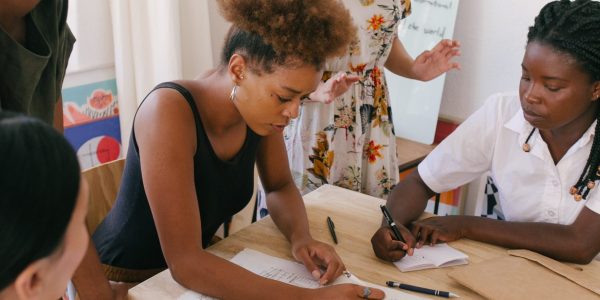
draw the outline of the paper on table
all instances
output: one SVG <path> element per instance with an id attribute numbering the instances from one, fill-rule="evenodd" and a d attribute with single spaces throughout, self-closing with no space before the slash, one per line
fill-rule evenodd
<path id="1" fill-rule="evenodd" d="M 468 264 L 468 256 L 462 252 L 455 249 L 444 243 L 442 244 L 438 244 L 431 246 L 426 245 L 419 249 L 415 249 L 412 256 L 406 256 L 399 261 L 394 263 L 402 272 L 419 270 L 423 269 L 445 267 L 466 264 Z"/>
<path id="2" fill-rule="evenodd" d="M 232 262 L 252 272 L 261 276 L 297 286 L 307 288 L 317 288 L 321 286 L 317 280 L 313 279 L 311 275 L 302 264 L 271 256 L 252 249 L 244 249 L 231 259 Z M 348 276 L 343 274 L 330 284 L 334 284 L 352 283 L 375 288 L 383 290 L 386 295 L 385 299 L 389 300 L 402 299 L 424 299 L 401 291 L 385 287 L 362 281 L 348 272 Z M 177 299 L 181 300 L 216 299 L 190 291 L 188 291 Z"/>

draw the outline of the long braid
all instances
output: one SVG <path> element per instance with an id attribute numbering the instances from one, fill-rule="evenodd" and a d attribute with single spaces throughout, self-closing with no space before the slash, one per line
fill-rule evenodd
<path id="1" fill-rule="evenodd" d="M 549 3 L 543 7 L 535 21 L 534 25 L 530 27 L 527 39 L 528 44 L 533 41 L 542 43 L 551 46 L 557 50 L 571 55 L 590 76 L 592 82 L 600 81 L 600 2 L 589 0 L 561 0 Z M 585 199 L 589 193 L 598 183 L 600 176 L 600 105 L 596 103 L 596 124 L 594 138 L 589 156 L 582 172 L 574 186 L 570 189 L 570 193 L 578 200 Z"/>
<path id="2" fill-rule="evenodd" d="M 579 186 L 575 186 L 578 190 L 577 194 L 581 194 L 584 200 L 588 194 L 596 185 L 596 181 L 600 179 L 600 138 L 598 138 L 600 135 L 600 112 L 597 117 L 597 124 L 596 124 L 594 140 L 591 151 L 590 156 L 588 160 L 589 168 L 585 169 L 583 173 L 586 173 L 586 177 L 587 181 L 582 182 Z"/>

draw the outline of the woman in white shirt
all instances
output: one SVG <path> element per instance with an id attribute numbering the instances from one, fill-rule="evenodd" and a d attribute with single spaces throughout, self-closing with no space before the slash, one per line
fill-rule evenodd
<path id="1" fill-rule="evenodd" d="M 373 249 L 378 257 L 387 260 L 399 260 L 406 254 L 411 255 L 413 247 L 467 238 L 511 248 L 529 249 L 559 260 L 588 264 L 600 251 L 600 194 L 597 187 L 600 176 L 600 107 L 600 2 L 585 0 L 570 1 L 563 0 L 549 3 L 541 11 L 529 31 L 518 94 L 501 94 L 492 96 L 481 109 L 469 118 L 431 153 L 407 179 L 395 187 L 387 203 L 397 224 L 406 243 L 395 241 L 389 227 L 381 227 L 372 238 Z M 489 170 L 499 190 L 499 204 L 504 221 L 468 216 L 446 216 L 414 221 L 421 215 L 429 198 L 436 192 L 447 191 L 477 178 Z"/>

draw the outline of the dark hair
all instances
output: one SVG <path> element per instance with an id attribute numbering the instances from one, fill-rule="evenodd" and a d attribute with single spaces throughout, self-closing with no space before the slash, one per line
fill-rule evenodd
<path id="1" fill-rule="evenodd" d="M 63 136 L 44 122 L 30 117 L 4 111 L 0 111 L 0 279 L 0 291 L 9 286 L 29 264 L 54 252 L 61 243 L 75 206 L 79 190 L 80 170 L 78 161 L 73 149 Z"/>
<path id="2" fill-rule="evenodd" d="M 583 70 L 588 73 L 592 82 L 600 80 L 600 2 L 588 0 L 563 0 L 547 3 L 535 19 L 535 24 L 529 28 L 527 43 L 536 42 L 553 47 L 553 48 L 574 58 Z M 585 166 L 579 178 L 570 191 L 577 200 L 585 199 L 589 192 L 595 185 L 600 176 L 599 164 L 600 160 L 600 108 L 597 109 L 595 133 L 591 151 Z"/>
<path id="3" fill-rule="evenodd" d="M 240 53 L 253 64 L 254 71 L 272 72 L 272 66 L 288 64 L 294 65 L 310 64 L 320 69 L 327 58 L 341 55 L 346 52 L 348 45 L 356 37 L 356 30 L 349 12 L 339 0 L 219 0 L 220 10 L 225 19 L 233 23 L 226 38 L 221 57 L 221 65 L 226 65 L 233 54 Z"/>

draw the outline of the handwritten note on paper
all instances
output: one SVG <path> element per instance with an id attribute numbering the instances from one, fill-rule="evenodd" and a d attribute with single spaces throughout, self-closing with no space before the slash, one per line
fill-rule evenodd
<path id="1" fill-rule="evenodd" d="M 395 134 L 400 137 L 427 144 L 431 144 L 434 138 L 444 85 L 445 74 L 428 82 L 424 82 L 408 79 L 394 74 L 386 70 L 385 75 L 389 90 Z M 425 50 L 431 50 L 441 39 L 452 39 L 459 0 L 412 0 L 412 12 L 399 27 L 398 37 L 410 55 L 415 58 Z"/>
<path id="2" fill-rule="evenodd" d="M 317 288 L 321 286 L 311 275 L 302 264 L 275 257 L 250 249 L 244 249 L 231 259 L 231 262 L 235 263 L 254 273 L 264 277 L 301 287 L 308 288 Z M 352 274 L 339 276 L 332 284 L 337 284 L 352 283 L 375 288 L 383 290 L 386 294 L 385 299 L 389 300 L 404 299 L 423 299 L 401 291 L 385 287 L 362 281 Z M 189 291 L 177 299 L 182 300 L 214 299 L 191 291 Z"/>

